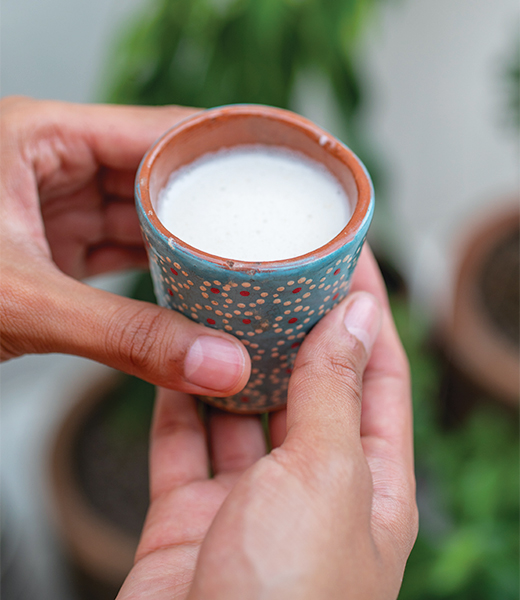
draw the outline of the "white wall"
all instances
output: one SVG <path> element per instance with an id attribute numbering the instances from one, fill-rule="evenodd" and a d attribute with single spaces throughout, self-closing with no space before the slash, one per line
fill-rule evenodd
<path id="1" fill-rule="evenodd" d="M 138 6 L 143 4 L 143 0 L 2 0 L 0 28 L 1 67 L 0 74 L 0 92 L 2 96 L 16 94 L 78 102 L 85 102 L 100 99 L 100 81 L 104 74 L 103 69 L 108 50 L 114 41 L 114 33 L 122 28 Z"/>
<path id="2" fill-rule="evenodd" d="M 404 0 L 387 3 L 381 19 L 372 29 L 366 43 L 367 54 L 365 67 L 375 94 L 369 122 L 371 136 L 386 162 L 390 178 L 388 211 L 395 225 L 390 244 L 397 260 L 411 284 L 415 302 L 432 318 L 436 318 L 442 306 L 448 302 L 460 243 L 475 220 L 492 207 L 518 202 L 519 168 L 519 134 L 505 128 L 503 121 L 507 100 L 503 71 L 506 62 L 512 58 L 520 24 L 520 4 L 515 0 Z"/>
<path id="3" fill-rule="evenodd" d="M 0 422 L 2 465 L 1 479 L 2 497 L 2 527 L 10 531 L 10 547 L 3 548 L 2 571 L 12 568 L 14 561 L 22 561 L 17 567 L 31 576 L 21 583 L 27 587 L 17 596 L 26 600 L 74 600 L 61 560 L 61 555 L 53 531 L 49 475 L 49 453 L 54 431 L 71 402 L 71 391 L 95 377 L 101 367 L 73 356 L 48 355 L 25 357 L 5 363 L 0 367 L 1 381 L 1 418 Z M 0 95 L 22 94 L 34 97 L 80 102 L 100 100 L 106 58 L 114 39 L 114 32 L 119 31 L 142 0 L 2 0 L 0 19 Z M 94 284 L 116 292 L 126 290 L 130 282 L 127 276 L 96 278 Z"/>

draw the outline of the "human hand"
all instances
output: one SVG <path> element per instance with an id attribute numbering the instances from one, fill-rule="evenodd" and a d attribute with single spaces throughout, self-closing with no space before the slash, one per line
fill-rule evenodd
<path id="1" fill-rule="evenodd" d="M 68 104 L 13 97 L 0 101 L 0 162 L 1 314 L 0 347 L 3 360 L 29 353 L 61 352 L 88 357 L 162 386 L 188 392 L 224 396 L 239 392 L 249 377 L 249 357 L 243 346 L 232 336 L 194 323 L 178 313 L 149 304 L 120 297 L 81 283 L 76 279 L 131 267 L 147 267 L 147 261 L 133 199 L 135 173 L 142 156 L 156 138 L 179 121 L 194 113 L 194 109 L 175 107 L 150 108 Z"/>
<path id="2" fill-rule="evenodd" d="M 321 320 L 301 345 L 290 383 L 287 410 L 270 414 L 270 435 L 274 450 L 267 455 L 259 418 L 211 411 L 207 435 L 198 417 L 193 398 L 160 389 L 152 431 L 151 450 L 151 503 L 132 570 L 116 600 L 257 600 L 388 600 L 397 598 L 405 564 L 417 534 L 410 387 L 407 361 L 394 326 L 381 277 L 369 249 L 364 249 L 351 286 L 355 293 Z M 207 477 L 210 463 L 215 476 Z"/>

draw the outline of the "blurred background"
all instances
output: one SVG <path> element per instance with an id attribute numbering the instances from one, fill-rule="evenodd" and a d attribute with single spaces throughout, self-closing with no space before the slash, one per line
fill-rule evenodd
<path id="1" fill-rule="evenodd" d="M 397 324 L 412 366 L 420 533 L 406 570 L 400 600 L 516 600 L 519 596 L 519 468 L 518 463 L 519 311 L 520 8 L 515 0 L 168 0 L 3 0 L 0 17 L 0 95 L 18 94 L 80 102 L 102 101 L 147 104 L 177 103 L 205 107 L 237 102 L 258 102 L 290 108 L 314 120 L 351 146 L 367 165 L 376 186 L 376 217 L 369 237 L 385 276 Z M 13 360 L 1 366 L 1 441 L 2 461 L 1 590 L 4 600 L 70 600 L 114 598 L 129 566 L 147 505 L 146 435 L 154 395 L 151 386 L 75 357 L 50 355 Z M 152 301 L 149 277 L 138 272 L 93 279 L 92 285 Z"/>

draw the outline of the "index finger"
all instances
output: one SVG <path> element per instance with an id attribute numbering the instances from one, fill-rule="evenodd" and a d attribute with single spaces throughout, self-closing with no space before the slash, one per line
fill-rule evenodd
<path id="1" fill-rule="evenodd" d="M 384 459 L 403 466 L 409 475 L 413 469 L 413 425 L 410 376 L 408 362 L 394 323 L 383 279 L 374 256 L 366 245 L 362 252 L 353 278 L 352 291 L 363 290 L 368 291 L 377 297 L 383 309 L 382 325 L 364 374 L 361 422 L 361 438 L 372 438 L 384 443 Z M 381 448 L 381 444 L 372 444 L 371 448 Z"/>
<path id="2" fill-rule="evenodd" d="M 147 107 L 94 104 L 78 104 L 55 101 L 41 101 L 19 97 L 1 99 L 0 112 L 6 131 L 6 135 L 18 140 L 18 144 L 28 148 L 23 154 L 34 170 L 38 184 L 43 183 L 48 186 L 56 185 L 52 171 L 64 165 L 70 170 L 69 177 L 78 174 L 78 164 L 91 168 L 101 165 L 117 170 L 136 169 L 145 152 L 158 137 L 177 123 L 201 110 L 178 106 Z M 43 161 L 40 156 L 42 142 L 48 154 Z M 17 147 L 12 156 L 18 161 L 20 153 Z"/>
<path id="3" fill-rule="evenodd" d="M 84 132 L 95 155 L 99 162 L 111 168 L 120 169 L 136 168 L 151 144 L 160 136 L 179 122 L 201 110 L 178 106 L 163 106 L 157 107 L 94 105 L 81 106 L 76 105 L 77 109 L 82 111 Z"/>

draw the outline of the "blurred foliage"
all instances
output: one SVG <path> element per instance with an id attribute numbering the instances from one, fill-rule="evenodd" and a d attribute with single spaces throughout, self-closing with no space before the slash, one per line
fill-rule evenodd
<path id="1" fill-rule="evenodd" d="M 400 335 L 410 360 L 413 384 L 416 467 L 420 513 L 420 533 L 408 562 L 399 600 L 518 600 L 520 592 L 519 585 L 519 451 L 518 416 L 491 402 L 477 402 L 467 419 L 456 427 L 448 430 L 440 425 L 437 410 L 439 393 L 440 367 L 435 355 L 425 346 L 429 334 L 423 324 L 411 317 L 405 300 L 393 300 L 393 311 Z"/>
<path id="2" fill-rule="evenodd" d="M 352 45 L 366 12 L 378 0 L 190 0 L 156 0 L 148 3 L 145 10 L 121 45 L 118 69 L 122 74 L 112 93 L 112 100 L 153 104 L 175 103 L 205 107 L 238 102 L 252 102 L 288 106 L 291 87 L 298 69 L 308 65 L 317 66 L 329 75 L 345 110 L 353 110 L 359 101 L 359 91 L 352 63 Z"/>
<path id="3" fill-rule="evenodd" d="M 105 425 L 114 443 L 125 445 L 131 445 L 148 438 L 152 417 L 155 393 L 154 386 L 138 378 L 127 375 L 122 375 L 116 387 L 108 393 L 106 399 L 103 403 L 106 409 L 104 416 Z"/>
<path id="4" fill-rule="evenodd" d="M 115 76 L 109 98 L 110 102 L 158 105 L 171 103 L 205 108 L 234 103 L 257 103 L 290 108 L 293 87 L 299 74 L 310 70 L 320 72 L 330 84 L 342 119 L 341 129 L 351 147 L 367 160 L 361 149 L 362 136 L 357 135 L 355 114 L 362 104 L 362 88 L 355 66 L 355 43 L 371 11 L 381 0 L 189 0 L 151 0 L 117 47 L 110 69 Z"/>
<path id="5" fill-rule="evenodd" d="M 370 12 L 381 0 L 151 0 L 119 43 L 111 68 L 113 84 L 108 99 L 112 102 L 138 104 L 179 104 L 204 107 L 243 102 L 260 103 L 289 108 L 296 77 L 307 69 L 316 69 L 329 80 L 342 115 L 348 144 L 364 159 L 373 175 L 374 167 L 358 129 L 357 116 L 365 98 L 355 67 L 355 42 Z M 393 298 L 393 313 L 410 360 L 413 383 L 416 465 L 421 516 L 421 529 L 405 573 L 400 600 L 518 600 L 519 450 L 517 422 L 498 408 L 484 402 L 455 430 L 441 428 L 437 412 L 440 370 L 434 354 L 425 347 L 429 332 L 419 320 L 411 317 L 402 294 Z M 114 423 L 117 428 L 129 420 L 131 429 L 150 408 L 150 392 L 139 391 L 143 405 L 132 415 L 114 415 Z M 133 297 L 151 301 L 153 296 L 150 278 L 140 278 Z M 511 80 L 518 82 L 519 70 L 516 62 L 511 68 Z"/>
<path id="6" fill-rule="evenodd" d="M 189 0 L 149 0 L 117 44 L 108 68 L 111 84 L 106 95 L 109 102 L 148 105 L 177 104 L 204 108 L 235 103 L 257 103 L 289 108 L 296 78 L 308 69 L 318 70 L 330 83 L 342 117 L 339 127 L 345 134 L 351 147 L 362 157 L 376 185 L 377 161 L 359 133 L 356 115 L 363 102 L 362 87 L 355 69 L 355 44 L 370 13 L 381 0 Z M 147 274 L 139 280 L 132 296 L 142 300 L 156 302 L 150 278 Z"/>
<path id="7" fill-rule="evenodd" d="M 504 79 L 505 79 L 507 110 L 506 122 L 506 126 L 512 126 L 516 134 L 520 131 L 520 33 L 517 32 L 515 40 L 513 42 L 511 55 L 507 57 L 503 71 Z"/>

